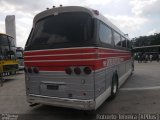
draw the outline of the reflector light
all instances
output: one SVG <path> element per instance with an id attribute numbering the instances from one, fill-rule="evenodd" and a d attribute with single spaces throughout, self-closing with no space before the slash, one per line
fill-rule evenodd
<path id="1" fill-rule="evenodd" d="M 39 69 L 36 67 L 33 68 L 34 73 L 39 73 Z"/>
<path id="2" fill-rule="evenodd" d="M 92 71 L 90 67 L 85 67 L 84 69 L 84 73 L 87 74 L 91 74 Z"/>
<path id="3" fill-rule="evenodd" d="M 78 67 L 74 68 L 75 75 L 76 74 L 78 75 L 81 74 L 81 69 Z"/>
<path id="4" fill-rule="evenodd" d="M 32 73 L 32 70 L 29 66 L 28 71 L 28 73 Z"/>
<path id="5" fill-rule="evenodd" d="M 99 11 L 97 10 L 93 10 L 93 11 L 95 15 L 99 15 Z"/>
<path id="6" fill-rule="evenodd" d="M 68 75 L 72 74 L 72 69 L 69 67 L 65 69 L 66 74 L 70 74 Z"/>

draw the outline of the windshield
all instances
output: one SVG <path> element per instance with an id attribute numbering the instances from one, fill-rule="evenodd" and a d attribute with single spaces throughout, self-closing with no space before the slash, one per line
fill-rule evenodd
<path id="1" fill-rule="evenodd" d="M 41 20 L 37 23 L 36 24 L 32 34 L 30 38 L 29 39 L 27 47 L 29 47 L 29 49 L 46 49 L 58 47 L 64 47 L 67 45 L 83 43 L 88 41 L 91 40 L 93 33 L 93 20 L 91 16 L 89 14 L 81 12 L 72 12 L 70 13 L 61 13 L 57 15 L 47 17 Z"/>
<path id="2" fill-rule="evenodd" d="M 15 59 L 15 53 L 16 47 L 15 49 L 14 39 L 13 38 L 6 35 L 0 35 L 0 60 L 5 59 Z"/>

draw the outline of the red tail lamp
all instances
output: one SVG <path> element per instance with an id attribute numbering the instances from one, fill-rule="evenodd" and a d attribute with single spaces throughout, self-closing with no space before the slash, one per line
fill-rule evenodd
<path id="1" fill-rule="evenodd" d="M 74 68 L 75 75 L 76 74 L 78 75 L 81 74 L 81 69 L 78 67 Z"/>
<path id="2" fill-rule="evenodd" d="M 84 69 L 84 73 L 87 74 L 91 74 L 92 71 L 90 67 L 85 67 Z"/>
<path id="3" fill-rule="evenodd" d="M 71 75 L 72 73 L 72 69 L 69 67 L 65 69 L 66 74 L 67 74 Z"/>
<path id="4" fill-rule="evenodd" d="M 34 73 L 39 73 L 39 69 L 36 67 L 33 68 Z"/>
<path id="5" fill-rule="evenodd" d="M 30 66 L 28 69 L 28 73 L 32 73 L 32 68 Z"/>

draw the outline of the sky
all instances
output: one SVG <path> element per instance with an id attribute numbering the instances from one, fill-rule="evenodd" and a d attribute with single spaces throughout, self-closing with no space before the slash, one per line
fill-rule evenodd
<path id="1" fill-rule="evenodd" d="M 92 8 L 97 10 L 101 13 L 106 17 L 122 31 L 126 34 L 128 34 L 130 38 L 134 38 L 140 36 L 151 35 L 155 33 L 160 33 L 160 0 L 39 0 L 37 3 L 37 0 L 0 0 L 0 31 L 1 33 L 5 33 L 5 17 L 8 15 L 15 15 L 16 17 L 16 30 L 17 46 L 20 47 L 24 47 L 27 39 L 29 35 L 31 29 L 34 16 L 40 12 L 44 11 L 47 8 L 52 8 L 52 6 L 58 6 L 61 4 L 64 6 L 83 6 Z"/>

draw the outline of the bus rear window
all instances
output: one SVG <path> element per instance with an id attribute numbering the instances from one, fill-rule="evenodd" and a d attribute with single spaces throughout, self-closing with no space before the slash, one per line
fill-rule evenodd
<path id="1" fill-rule="evenodd" d="M 31 37 L 30 37 L 28 42 L 27 43 L 27 47 L 34 50 L 35 49 L 49 49 L 53 48 L 58 45 L 69 44 L 78 43 L 82 43 L 88 41 L 92 38 L 93 32 L 93 20 L 91 16 L 89 14 L 81 12 L 70 12 L 68 13 L 61 13 L 57 15 L 51 16 L 44 18 L 37 22 L 33 31 L 33 33 L 31 33 Z"/>

